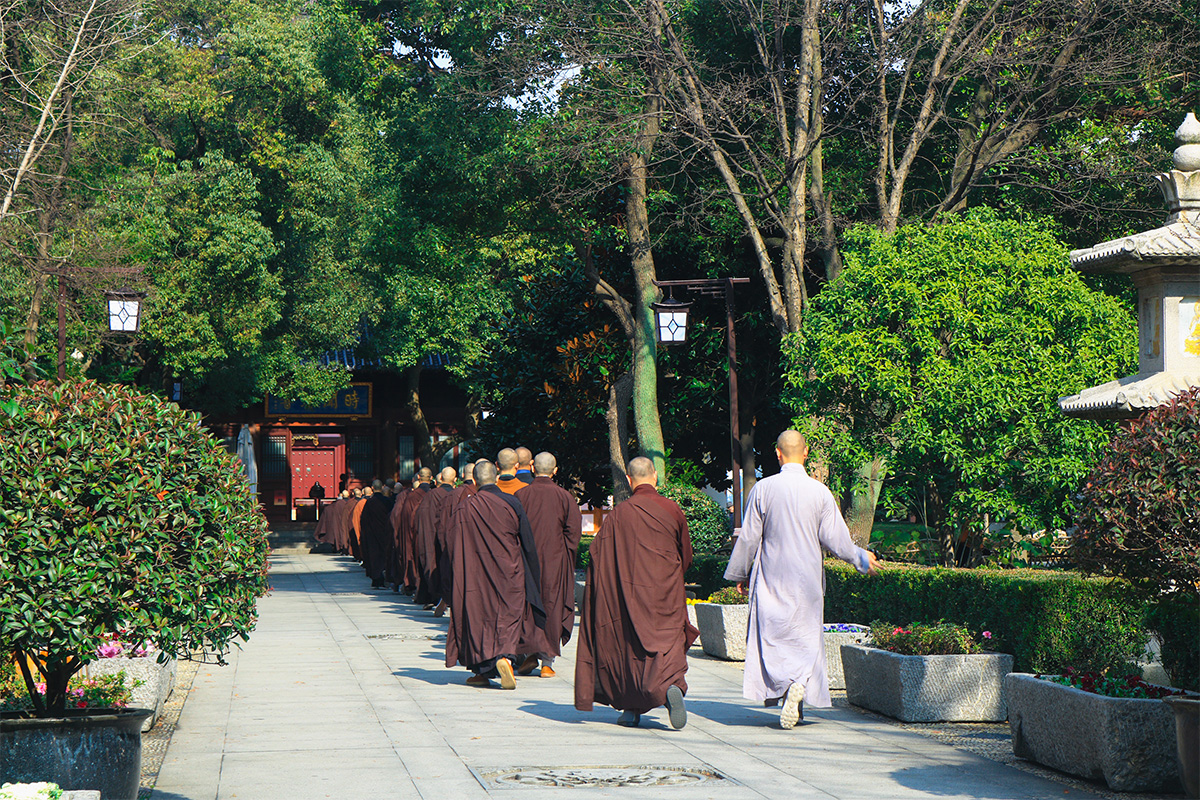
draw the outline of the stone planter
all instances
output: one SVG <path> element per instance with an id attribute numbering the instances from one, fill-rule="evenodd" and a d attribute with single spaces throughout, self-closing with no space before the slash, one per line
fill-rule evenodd
<path id="1" fill-rule="evenodd" d="M 909 656 L 860 645 L 842 645 L 840 649 L 848 700 L 853 704 L 908 722 L 971 721 L 1004 721 L 1007 711 L 1003 679 L 1012 669 L 1013 657 L 1007 654 L 991 653 L 959 655 Z"/>
<path id="2" fill-rule="evenodd" d="M 705 653 L 716 658 L 736 661 L 745 659 L 749 612 L 749 604 L 721 605 L 710 603 L 698 603 L 693 606 L 695 610 L 696 625 L 700 632 L 701 647 Z"/>
<path id="3" fill-rule="evenodd" d="M 102 800 L 136 800 L 140 784 L 142 722 L 152 713 L 145 709 L 115 709 L 66 712 L 62 718 L 40 719 L 23 718 L 22 712 L 0 712 L 0 774 L 5 782 L 17 783 L 47 781 L 56 783 L 65 790 L 99 790 Z"/>
<path id="4" fill-rule="evenodd" d="M 686 609 L 687 617 L 690 624 L 698 629 L 697 619 L 695 609 L 695 604 L 688 603 Z"/>
<path id="5" fill-rule="evenodd" d="M 1112 790 L 1140 792 L 1178 792 L 1181 787 L 1176 751 L 1175 720 L 1170 707 L 1160 700 L 1106 697 L 1025 674 L 1013 673 L 1006 678 L 1010 727 L 1015 755 L 1073 775 L 1105 781 Z"/>
<path id="6" fill-rule="evenodd" d="M 156 723 L 175 684 L 177 668 L 176 659 L 170 659 L 160 664 L 153 656 L 138 658 L 109 658 L 97 659 L 85 665 L 84 670 L 85 676 L 92 679 L 125 671 L 127 685 L 139 680 L 143 683 L 132 690 L 131 707 L 149 709 L 152 713 L 143 724 L 142 731 L 148 731 Z"/>
<path id="7" fill-rule="evenodd" d="M 1175 696 L 1163 699 L 1175 714 L 1177 753 L 1181 779 L 1186 795 L 1190 798 L 1200 798 L 1200 698 Z"/>
<path id="8" fill-rule="evenodd" d="M 842 624 L 842 627 L 851 627 L 857 629 L 852 631 L 841 631 L 829 630 L 837 625 L 826 623 L 823 634 L 827 673 L 830 689 L 842 689 L 846 687 L 841 656 L 841 645 L 870 644 L 871 640 L 869 627 L 855 624 Z"/>

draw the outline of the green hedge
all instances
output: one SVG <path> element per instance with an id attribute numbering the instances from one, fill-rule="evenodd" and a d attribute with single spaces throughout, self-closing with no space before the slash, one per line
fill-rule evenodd
<path id="1" fill-rule="evenodd" d="M 729 584 L 724 580 L 723 576 L 729 560 L 728 555 L 704 554 L 698 554 L 694 556 L 693 563 L 685 575 L 685 581 L 690 584 L 697 584 L 696 597 L 702 599 L 707 598 L 715 592 Z"/>
<path id="2" fill-rule="evenodd" d="M 901 624 L 945 620 L 965 625 L 977 634 L 987 629 L 992 634 L 991 649 L 1013 654 L 1017 671 L 1056 673 L 1067 667 L 1097 671 L 1134 660 L 1142 653 L 1147 637 L 1142 604 L 1133 597 L 1128 585 L 1121 581 L 1085 577 L 1069 572 L 1029 570 L 955 569 L 890 565 L 877 576 L 866 577 L 840 561 L 826 560 L 825 621 L 869 623 L 876 619 Z"/>

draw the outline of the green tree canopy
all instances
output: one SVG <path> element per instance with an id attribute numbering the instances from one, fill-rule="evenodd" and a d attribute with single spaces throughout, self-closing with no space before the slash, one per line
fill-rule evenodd
<path id="1" fill-rule="evenodd" d="M 786 343 L 785 355 L 791 402 L 832 469 L 833 487 L 844 494 L 857 490 L 849 478 L 855 465 L 880 455 L 888 461 L 891 475 L 885 496 L 892 510 L 923 510 L 930 525 L 943 531 L 948 558 L 954 535 L 981 529 L 984 515 L 1026 531 L 1065 525 L 1072 509 L 1072 496 L 1109 438 L 1102 424 L 1065 418 L 1055 403 L 1058 397 L 1130 372 L 1136 363 L 1136 324 L 1131 314 L 1111 297 L 1089 289 L 1069 267 L 1064 247 L 1047 221 L 1004 219 L 984 207 L 940 224 L 904 226 L 891 236 L 869 227 L 856 227 L 847 236 L 846 269 L 817 299 L 801 333 Z"/>

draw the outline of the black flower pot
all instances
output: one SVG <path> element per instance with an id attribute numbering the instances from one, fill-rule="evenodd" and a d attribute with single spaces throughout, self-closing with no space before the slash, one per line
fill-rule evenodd
<path id="1" fill-rule="evenodd" d="M 71 710 L 56 718 L 31 718 L 24 712 L 0 712 L 0 783 L 50 781 L 66 790 L 100 790 L 102 800 L 136 800 L 139 788 L 141 763 L 141 728 L 144 720 L 154 712 L 144 709 Z"/>
<path id="2" fill-rule="evenodd" d="M 1175 713 L 1178 755 L 1182 781 L 1188 798 L 1200 798 L 1200 698 L 1173 696 L 1163 699 Z"/>

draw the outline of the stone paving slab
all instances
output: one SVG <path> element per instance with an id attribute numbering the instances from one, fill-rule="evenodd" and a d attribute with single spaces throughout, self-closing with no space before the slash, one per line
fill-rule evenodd
<path id="1" fill-rule="evenodd" d="M 259 627 L 226 668 L 200 664 L 157 779 L 154 800 L 319 800 L 323 798 L 510 798 L 518 794 L 548 800 L 607 797 L 688 800 L 695 798 L 993 798 L 1000 800 L 1102 797 L 1002 763 L 848 707 L 806 711 L 806 720 L 791 731 L 778 730 L 776 714 L 741 699 L 741 664 L 704 658 L 698 646 L 691 651 L 687 728 L 671 730 L 664 709 L 645 716 L 641 729 L 626 730 L 614 724 L 618 713 L 602 706 L 588 715 L 573 709 L 573 642 L 556 664 L 557 678 L 519 678 L 517 691 L 466 687 L 466 670 L 444 668 L 441 639 L 447 624 L 392 592 L 370 592 L 360 568 L 342 557 L 288 553 L 273 557 L 271 596 L 261 601 Z M 715 772 L 713 777 L 688 778 L 687 771 Z"/>

